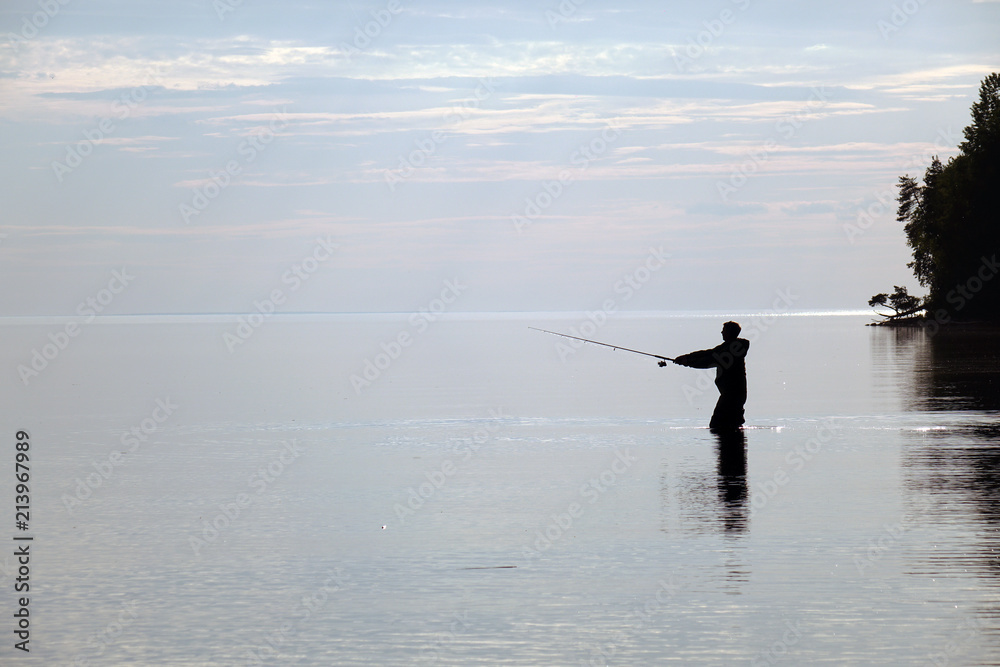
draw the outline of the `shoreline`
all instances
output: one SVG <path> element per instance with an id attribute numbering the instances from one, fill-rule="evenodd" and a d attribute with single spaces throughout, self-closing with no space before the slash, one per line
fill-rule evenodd
<path id="1" fill-rule="evenodd" d="M 865 326 L 872 327 L 905 328 L 931 327 L 955 329 L 960 328 L 980 329 L 993 328 L 1000 329 L 1000 321 L 978 320 L 958 321 L 954 320 L 942 321 L 924 316 L 900 318 L 866 323 Z"/>

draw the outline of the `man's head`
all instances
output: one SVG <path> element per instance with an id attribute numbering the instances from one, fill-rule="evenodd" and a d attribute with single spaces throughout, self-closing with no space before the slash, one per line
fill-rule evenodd
<path id="1" fill-rule="evenodd" d="M 737 323 L 733 321 L 729 321 L 724 324 L 722 330 L 722 336 L 725 341 L 735 340 L 741 331 L 741 326 Z"/>

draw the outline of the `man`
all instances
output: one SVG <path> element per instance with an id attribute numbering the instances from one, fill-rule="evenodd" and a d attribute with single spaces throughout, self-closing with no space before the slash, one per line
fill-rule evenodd
<path id="1" fill-rule="evenodd" d="M 744 410 L 747 394 L 745 359 L 750 343 L 747 339 L 738 338 L 741 328 L 737 322 L 729 321 L 724 324 L 722 330 L 723 343 L 713 349 L 697 351 L 677 357 L 673 360 L 675 364 L 696 368 L 717 368 L 715 383 L 721 393 L 710 422 L 710 429 L 719 431 L 740 429 L 744 423 Z M 660 366 L 666 366 L 665 362 L 660 362 Z"/>

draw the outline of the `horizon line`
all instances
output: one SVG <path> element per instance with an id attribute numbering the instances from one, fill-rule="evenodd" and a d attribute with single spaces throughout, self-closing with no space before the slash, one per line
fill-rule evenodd
<path id="1" fill-rule="evenodd" d="M 591 314 L 597 311 L 581 309 L 577 310 L 480 310 L 432 312 L 425 311 L 283 311 L 264 313 L 255 311 L 162 312 L 116 313 L 88 315 L 50 314 L 10 315 L 0 315 L 0 321 L 35 320 L 80 320 L 109 322 L 116 319 L 151 318 L 171 318 L 184 319 L 207 318 L 241 318 L 253 315 L 263 315 L 265 319 L 295 317 L 408 317 L 425 315 L 437 319 L 459 319 L 463 317 L 488 316 L 513 318 L 535 316 L 547 316 L 557 319 Z M 596 309 L 610 318 L 619 317 L 692 317 L 829 316 L 875 315 L 874 311 L 855 309 L 832 309 L 828 308 L 781 311 L 763 309 L 742 311 L 701 309 L 697 310 L 620 310 L 609 313 Z"/>

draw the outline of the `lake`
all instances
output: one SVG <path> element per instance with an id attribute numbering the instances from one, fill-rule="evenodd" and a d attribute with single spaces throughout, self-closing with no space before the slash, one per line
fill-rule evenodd
<path id="1" fill-rule="evenodd" d="M 1000 331 L 986 328 L 928 330 L 864 327 L 870 316 L 857 314 L 488 313 L 443 315 L 277 315 L 241 323 L 236 316 L 120 316 L 82 322 L 66 318 L 7 318 L 2 321 L 5 455 L 0 490 L 9 519 L 0 566 L 4 663 L 87 665 L 554 665 L 745 664 L 985 665 L 1000 664 Z M 649 357 L 571 341 L 527 328 L 541 327 L 666 356 L 716 346 L 725 319 L 740 321 L 749 340 L 747 429 L 722 439 L 706 429 L 717 395 L 710 372 L 657 363 Z M 16 649 L 17 612 L 15 538 L 30 536 L 30 654 Z M 17 431 L 30 441 L 30 526 L 19 531 L 13 519 Z"/>

